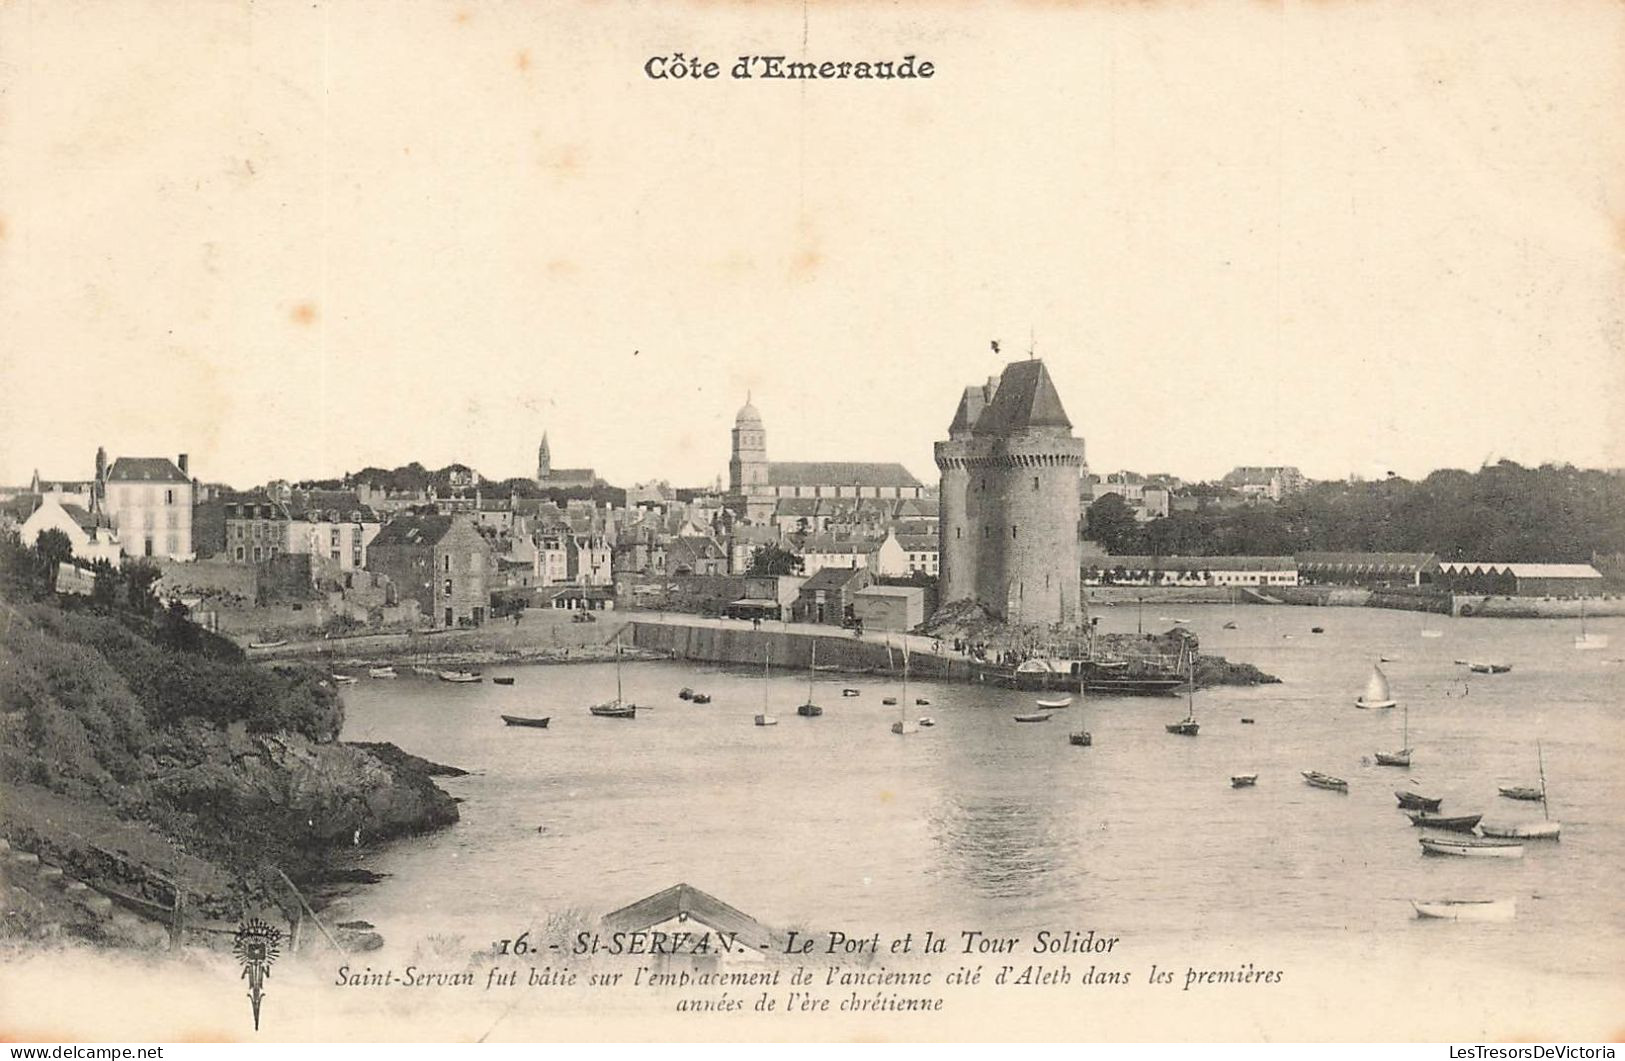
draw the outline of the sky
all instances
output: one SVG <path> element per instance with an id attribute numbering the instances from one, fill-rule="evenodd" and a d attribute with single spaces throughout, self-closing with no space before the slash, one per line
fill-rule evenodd
<path id="1" fill-rule="evenodd" d="M 1031 352 L 1045 359 L 1095 472 L 1122 468 L 1214 479 L 1236 464 L 1295 464 L 1312 477 L 1407 475 L 1498 460 L 1625 466 L 1625 275 L 1625 6 L 1574 0 L 1555 18 L 1547 5 L 1319 4 L 396 3 L 61 2 L 0 6 L 0 483 L 89 476 L 98 444 L 115 456 L 190 454 L 195 475 L 241 487 L 383 465 L 469 463 L 491 478 L 531 474 L 544 429 L 557 466 L 592 466 L 612 482 L 704 483 L 726 473 L 729 427 L 748 392 L 763 415 L 773 460 L 899 460 L 926 480 L 961 390 Z M 934 77 L 907 82 L 735 82 L 725 73 L 740 54 L 932 60 Z M 719 60 L 724 78 L 651 81 L 644 61 L 676 50 Z"/>

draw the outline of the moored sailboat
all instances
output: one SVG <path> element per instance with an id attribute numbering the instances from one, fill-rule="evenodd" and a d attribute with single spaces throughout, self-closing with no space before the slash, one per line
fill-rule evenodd
<path id="1" fill-rule="evenodd" d="M 1401 749 L 1393 752 L 1374 752 L 1375 763 L 1380 766 L 1391 766 L 1408 768 L 1411 764 L 1411 756 L 1412 750 L 1408 741 L 1408 704 L 1403 710 L 1402 736 Z"/>
<path id="2" fill-rule="evenodd" d="M 900 707 L 900 717 L 898 721 L 893 723 L 891 727 L 891 732 L 896 735 L 906 735 L 916 733 L 920 727 L 918 721 L 907 717 L 908 696 L 909 654 L 906 639 L 903 644 L 902 695 L 896 699 Z"/>
<path id="3" fill-rule="evenodd" d="M 1195 686 L 1194 653 L 1189 663 L 1189 672 L 1187 690 L 1187 714 L 1185 718 L 1179 721 L 1165 725 L 1165 730 L 1170 734 L 1190 736 L 1196 736 L 1199 732 L 1199 724 L 1194 716 L 1194 690 Z"/>
<path id="4" fill-rule="evenodd" d="M 1539 821 L 1504 823 L 1485 823 L 1480 826 L 1480 832 L 1487 837 L 1506 839 L 1559 839 L 1561 834 L 1561 822 L 1550 820 L 1544 765 L 1543 750 L 1537 741 L 1540 783 L 1536 797 L 1542 803 L 1543 819 Z M 1507 794 L 1508 788 L 1501 788 L 1502 795 Z"/>
<path id="5" fill-rule="evenodd" d="M 814 702 L 814 691 L 817 668 L 816 659 L 817 641 L 815 637 L 811 647 L 811 656 L 808 683 L 808 696 L 806 702 L 798 706 L 797 713 L 800 717 L 812 718 L 821 716 L 823 712 L 822 708 Z"/>
<path id="6" fill-rule="evenodd" d="M 765 645 L 764 658 L 763 685 L 763 695 L 762 712 L 754 715 L 754 725 L 760 727 L 773 726 L 777 725 L 778 720 L 773 716 L 767 713 L 769 688 L 770 683 L 769 678 L 771 659 L 771 644 Z"/>
<path id="7" fill-rule="evenodd" d="M 636 719 L 636 705 L 626 701 L 624 697 L 621 667 L 621 648 L 618 632 L 615 641 L 615 652 L 616 694 L 613 700 L 590 706 L 589 713 L 597 717 L 624 719 Z"/>

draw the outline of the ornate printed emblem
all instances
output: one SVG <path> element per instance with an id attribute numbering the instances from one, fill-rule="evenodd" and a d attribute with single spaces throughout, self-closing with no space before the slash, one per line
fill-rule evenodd
<path id="1" fill-rule="evenodd" d="M 240 923 L 234 937 L 233 952 L 243 969 L 242 976 L 249 980 L 249 996 L 252 1007 L 255 1030 L 259 1030 L 261 1004 L 264 993 L 264 983 L 270 973 L 270 968 L 278 956 L 282 934 L 279 929 L 255 917 Z"/>

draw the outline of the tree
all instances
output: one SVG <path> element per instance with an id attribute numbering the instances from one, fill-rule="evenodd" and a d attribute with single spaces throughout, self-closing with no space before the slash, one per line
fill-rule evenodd
<path id="1" fill-rule="evenodd" d="M 150 560 L 143 558 L 135 558 L 124 566 L 123 572 L 126 589 L 127 603 L 131 609 L 142 615 L 150 615 L 155 601 L 154 586 L 162 576 L 162 570 Z"/>
<path id="2" fill-rule="evenodd" d="M 49 528 L 39 533 L 34 546 L 43 570 L 44 584 L 48 593 L 55 591 L 59 571 L 59 565 L 72 559 L 73 553 L 72 542 L 62 530 L 55 528 Z"/>
<path id="3" fill-rule="evenodd" d="M 94 580 L 92 598 L 97 605 L 108 607 L 116 603 L 120 579 L 119 571 L 106 559 L 99 559 L 93 563 L 92 568 Z"/>
<path id="4" fill-rule="evenodd" d="M 1141 533 L 1131 509 L 1121 496 L 1115 493 L 1107 493 L 1088 506 L 1087 513 L 1086 537 L 1104 546 L 1110 554 L 1133 553 L 1141 540 Z"/>
<path id="5" fill-rule="evenodd" d="M 798 574 L 803 570 L 803 559 L 794 553 L 777 545 L 771 544 L 757 548 L 753 553 L 750 567 L 745 574 L 752 576 L 776 576 Z"/>

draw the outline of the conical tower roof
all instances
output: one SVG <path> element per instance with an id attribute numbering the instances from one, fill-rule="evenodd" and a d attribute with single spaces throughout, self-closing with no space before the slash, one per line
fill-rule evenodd
<path id="1" fill-rule="evenodd" d="M 1057 428 L 1070 431 L 1072 424 L 1064 410 L 1052 380 L 1041 359 L 1011 362 L 1004 370 L 992 401 L 976 420 L 972 433 L 979 436 L 1015 434 L 1032 428 Z"/>

